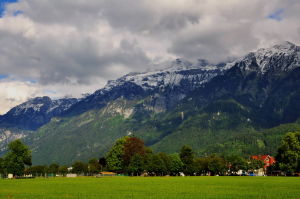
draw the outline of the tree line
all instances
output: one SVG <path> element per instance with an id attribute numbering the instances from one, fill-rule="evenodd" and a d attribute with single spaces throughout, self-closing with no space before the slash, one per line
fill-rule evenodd
<path id="1" fill-rule="evenodd" d="M 94 158 L 86 163 L 81 161 L 76 161 L 69 167 L 65 165 L 52 164 L 48 166 L 42 165 L 31 166 L 31 151 L 19 140 L 13 141 L 8 146 L 9 152 L 2 158 L 0 158 L 0 174 L 5 175 L 10 173 L 16 176 L 23 176 L 24 174 L 36 176 L 46 176 L 49 174 L 54 175 L 58 174 L 64 176 L 68 173 L 75 173 L 81 175 L 92 175 L 97 174 L 102 171 L 110 171 L 125 174 L 132 176 L 146 175 L 155 176 L 162 176 L 166 175 L 175 176 L 184 174 L 185 175 L 236 175 L 239 170 L 250 172 L 263 167 L 264 163 L 259 160 L 255 160 L 236 155 L 232 155 L 222 156 L 215 154 L 197 158 L 191 147 L 187 146 L 183 146 L 178 153 L 169 154 L 161 152 L 156 154 L 149 148 L 145 146 L 144 141 L 139 138 L 126 136 L 117 140 L 105 156 L 99 159 Z M 300 171 L 300 132 L 288 133 L 283 137 L 281 145 L 276 156 L 276 164 L 268 168 L 271 170 L 279 170 L 288 175 L 292 175 Z"/>
<path id="2" fill-rule="evenodd" d="M 111 171 L 119 173 L 125 173 L 129 175 L 140 175 L 144 173 L 148 175 L 157 176 L 169 175 L 174 176 L 182 174 L 187 175 L 223 175 L 228 174 L 235 175 L 240 170 L 254 170 L 263 167 L 263 162 L 256 160 L 248 160 L 238 155 L 222 156 L 214 154 L 204 157 L 196 157 L 191 147 L 187 146 L 183 146 L 178 153 L 168 154 L 162 152 L 158 153 L 154 153 L 151 149 L 145 146 L 143 140 L 136 137 L 124 137 L 116 141 L 116 142 L 107 154 L 105 158 L 107 163 L 106 168 Z"/>

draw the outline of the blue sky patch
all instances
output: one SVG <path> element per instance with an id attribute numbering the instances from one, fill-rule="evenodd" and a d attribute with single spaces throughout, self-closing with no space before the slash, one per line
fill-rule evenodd
<path id="1" fill-rule="evenodd" d="M 19 1 L 17 0 L 0 0 L 0 16 L 1 18 L 4 14 L 6 5 L 9 3 L 15 3 Z"/>
<path id="2" fill-rule="evenodd" d="M 269 15 L 267 18 L 272 19 L 277 21 L 281 21 L 283 18 L 282 14 L 284 13 L 284 9 L 282 8 L 280 9 L 279 9 Z"/>
<path id="3" fill-rule="evenodd" d="M 0 73 L 0 81 L 1 79 L 5 79 L 9 76 L 5 75 L 1 75 Z"/>

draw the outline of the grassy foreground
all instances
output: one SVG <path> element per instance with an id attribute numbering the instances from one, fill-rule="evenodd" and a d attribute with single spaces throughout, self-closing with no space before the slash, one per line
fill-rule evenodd
<path id="1" fill-rule="evenodd" d="M 278 177 L 150 177 L 146 178 L 140 177 L 107 177 L 103 178 L 83 177 L 78 178 L 50 178 L 46 179 L 42 178 L 22 180 L 0 180 L 0 199 L 44 199 L 98 199 L 155 199 L 159 198 L 164 199 L 172 198 L 185 199 L 216 199 L 300 199 L 300 178 Z"/>

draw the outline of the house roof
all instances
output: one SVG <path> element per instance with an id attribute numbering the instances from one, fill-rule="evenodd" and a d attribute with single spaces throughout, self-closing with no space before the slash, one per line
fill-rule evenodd
<path id="1" fill-rule="evenodd" d="M 275 161 L 275 158 L 269 155 L 255 155 L 251 156 L 252 159 L 261 160 L 263 161 L 270 160 L 270 159 Z"/>
<path id="2" fill-rule="evenodd" d="M 109 172 L 103 171 L 105 172 L 100 172 L 100 174 L 107 175 L 115 175 L 117 174 L 113 172 Z"/>
<path id="3" fill-rule="evenodd" d="M 273 157 L 269 155 L 254 155 L 250 157 L 253 159 L 258 160 L 264 161 L 263 162 L 265 163 L 265 167 L 269 166 L 275 163 L 276 162 L 274 157 Z"/>

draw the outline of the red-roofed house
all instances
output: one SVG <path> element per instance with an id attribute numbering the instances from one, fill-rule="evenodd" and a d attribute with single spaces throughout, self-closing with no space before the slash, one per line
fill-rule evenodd
<path id="1" fill-rule="evenodd" d="M 254 155 L 252 156 L 251 157 L 251 158 L 256 160 L 260 160 L 264 162 L 264 169 L 265 169 L 270 166 L 276 162 L 274 157 L 273 157 L 269 155 Z"/>
<path id="2" fill-rule="evenodd" d="M 274 164 L 275 162 L 275 158 L 269 155 L 255 155 L 251 156 L 251 159 L 258 160 L 259 160 L 263 162 L 264 162 L 264 167 L 256 170 L 254 171 L 255 175 L 259 176 L 263 176 L 266 175 L 267 170 L 267 166 L 268 167 Z"/>

